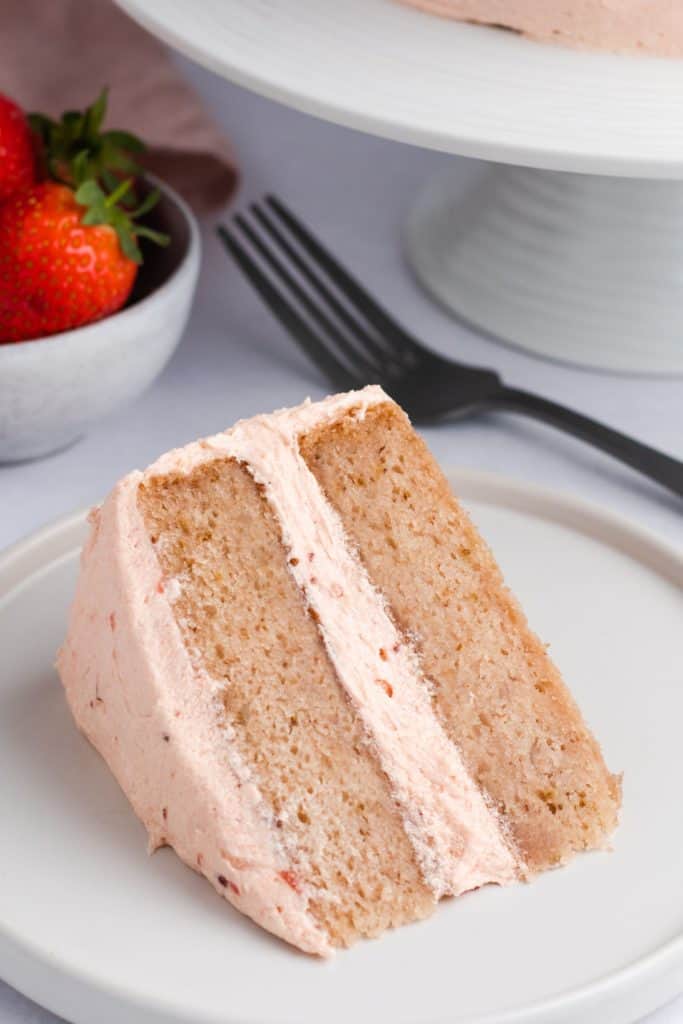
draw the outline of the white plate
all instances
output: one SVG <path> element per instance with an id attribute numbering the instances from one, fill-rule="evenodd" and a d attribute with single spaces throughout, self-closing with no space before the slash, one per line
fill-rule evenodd
<path id="1" fill-rule="evenodd" d="M 528 886 L 484 890 L 442 905 L 429 921 L 362 943 L 327 964 L 296 953 L 237 914 L 168 850 L 147 859 L 144 833 L 110 774 L 70 720 L 52 662 L 62 635 L 84 529 L 82 514 L 57 524 L 0 558 L 0 973 L 11 985 L 78 1024 L 349 1024 L 532 1024 L 627 1024 L 683 989 L 683 814 L 681 809 L 683 690 L 681 643 L 683 558 L 653 537 L 588 506 L 491 477 L 458 472 L 454 481 L 494 548 L 510 581 L 564 672 L 603 744 L 610 766 L 625 771 L 623 819 L 610 854 L 590 854 Z"/>
<path id="2" fill-rule="evenodd" d="M 118 0 L 132 15 L 173 46 L 219 73 L 257 91 L 308 112 L 369 132 L 433 148 L 501 161 L 546 168 L 648 177 L 683 177 L 683 60 L 587 53 L 530 42 L 511 33 L 451 22 L 383 0 L 140 0 Z"/>

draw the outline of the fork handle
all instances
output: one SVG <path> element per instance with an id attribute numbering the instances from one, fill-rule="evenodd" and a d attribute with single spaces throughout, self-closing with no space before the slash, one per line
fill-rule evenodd
<path id="1" fill-rule="evenodd" d="M 644 444 L 620 432 L 556 403 L 520 389 L 504 387 L 493 396 L 492 406 L 530 416 L 568 433 L 604 451 L 672 491 L 683 498 L 683 462 Z"/>

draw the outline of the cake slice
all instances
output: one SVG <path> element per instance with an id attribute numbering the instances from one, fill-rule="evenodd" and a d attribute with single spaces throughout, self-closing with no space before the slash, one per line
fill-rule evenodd
<path id="1" fill-rule="evenodd" d="M 461 20 L 515 30 L 539 41 L 559 43 L 576 47 L 626 53 L 648 53 L 671 57 L 683 56 L 683 5 L 671 0 L 527 0 L 401 0 L 430 13 Z"/>
<path id="2" fill-rule="evenodd" d="M 617 821 L 619 789 L 567 689 L 501 578 L 495 562 L 404 413 L 376 386 L 239 423 L 232 430 L 167 454 L 143 473 L 130 473 L 93 514 L 67 636 L 57 662 L 76 723 L 104 757 L 149 833 L 150 850 L 168 844 L 241 912 L 304 951 L 321 954 L 430 914 L 439 899 L 491 883 L 506 884 L 567 861 L 577 851 L 604 846 Z"/>

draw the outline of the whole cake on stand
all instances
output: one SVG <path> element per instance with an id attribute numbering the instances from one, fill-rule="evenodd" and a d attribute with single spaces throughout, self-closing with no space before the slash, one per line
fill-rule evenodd
<path id="1" fill-rule="evenodd" d="M 422 283 L 458 316 L 501 338 L 540 355 L 599 368 L 632 372 L 683 373 L 683 243 L 679 227 L 683 220 L 683 61 L 652 54 L 680 54 L 683 43 L 683 7 L 663 0 L 540 2 L 509 0 L 414 0 L 431 10 L 517 29 L 510 31 L 431 16 L 397 0 L 346 0 L 345 4 L 300 0 L 254 5 L 241 0 L 207 0 L 201 20 L 180 0 L 121 0 L 128 11 L 159 36 L 237 82 L 313 114 L 402 141 L 495 162 L 465 194 L 460 173 L 427 188 L 407 223 L 407 256 Z M 576 48 L 538 43 L 520 33 L 581 44 Z M 585 46 L 639 52 L 639 57 L 580 48 Z"/>

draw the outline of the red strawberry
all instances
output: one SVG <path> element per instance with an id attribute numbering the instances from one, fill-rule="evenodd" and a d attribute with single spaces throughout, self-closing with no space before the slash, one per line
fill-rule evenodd
<path id="1" fill-rule="evenodd" d="M 21 110 L 11 99 L 0 93 L 0 203 L 13 193 L 32 184 L 35 180 L 35 163 L 31 132 L 26 118 Z"/>
<path id="2" fill-rule="evenodd" d="M 14 342 L 36 338 L 84 325 L 113 313 L 126 301 L 135 279 L 139 257 L 130 216 L 109 202 L 94 181 L 89 181 L 75 193 L 68 187 L 51 182 L 41 183 L 14 196 L 0 206 L 0 342 Z"/>
<path id="3" fill-rule="evenodd" d="M 41 159 L 50 180 L 25 186 L 0 204 L 0 343 L 28 340 L 75 328 L 110 315 L 126 302 L 142 259 L 136 240 L 142 236 L 164 246 L 169 238 L 135 221 L 155 205 L 159 192 L 150 192 L 138 205 L 135 195 L 135 177 L 125 177 L 140 172 L 130 154 L 145 150 L 141 142 L 126 132 L 100 130 L 107 109 L 106 89 L 85 112 L 67 111 L 58 122 L 39 114 L 30 114 L 30 125 L 41 148 Z"/>

